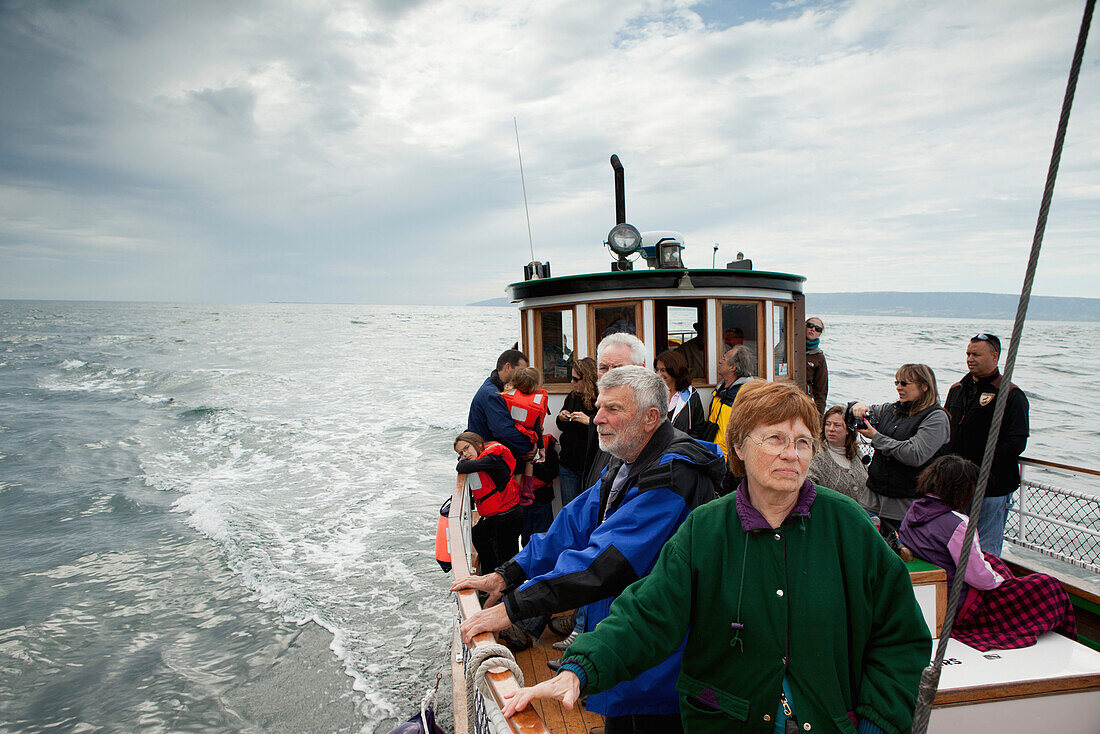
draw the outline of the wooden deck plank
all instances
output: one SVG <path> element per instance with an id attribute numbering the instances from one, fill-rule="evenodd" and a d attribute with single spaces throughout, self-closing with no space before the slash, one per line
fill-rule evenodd
<path id="1" fill-rule="evenodd" d="M 587 711 L 580 705 L 569 712 L 554 701 L 537 701 L 532 704 L 547 728 L 553 734 L 587 734 L 595 727 L 603 726 L 603 716 Z M 538 643 L 529 648 L 514 655 L 523 673 L 526 685 L 533 685 L 553 678 L 556 674 L 547 667 L 547 660 L 560 658 L 561 652 L 552 648 L 552 644 L 560 640 L 560 636 L 546 629 Z"/>

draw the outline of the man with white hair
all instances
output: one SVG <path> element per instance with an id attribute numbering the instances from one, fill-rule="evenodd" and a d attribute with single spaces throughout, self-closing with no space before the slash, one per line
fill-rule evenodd
<path id="1" fill-rule="evenodd" d="M 613 456 L 600 480 L 561 510 L 546 535 L 535 535 L 521 552 L 492 573 L 457 581 L 451 589 L 475 589 L 488 592 L 487 607 L 461 624 L 461 633 L 468 644 L 476 634 L 506 630 L 514 621 L 587 605 L 586 632 L 606 617 L 613 599 L 634 581 L 650 572 L 663 545 L 694 508 L 712 499 L 726 464 L 715 445 L 698 442 L 672 427 L 667 419 L 668 391 L 661 377 L 639 365 L 611 368 L 599 381 L 598 411 L 595 419 L 601 448 Z M 661 664 L 604 693 L 588 696 L 587 709 L 607 716 L 607 732 L 680 732 L 676 683 L 681 655 L 679 650 Z M 503 604 L 488 607 L 502 597 Z"/>
<path id="2" fill-rule="evenodd" d="M 613 333 L 602 339 L 597 347 L 597 370 L 598 378 L 602 378 L 610 370 L 617 367 L 632 365 L 645 367 L 646 350 L 643 342 L 634 335 L 625 333 Z M 586 454 L 591 460 L 587 462 L 588 470 L 583 478 L 583 486 L 590 486 L 597 480 L 610 459 L 609 454 L 599 446 L 595 424 L 589 424 L 589 438 Z"/>

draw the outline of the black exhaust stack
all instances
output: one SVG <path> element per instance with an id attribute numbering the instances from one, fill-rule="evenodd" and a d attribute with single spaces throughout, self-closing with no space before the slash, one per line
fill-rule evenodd
<path id="1" fill-rule="evenodd" d="M 615 173 L 616 224 L 621 224 L 626 223 L 625 194 L 625 184 L 624 169 L 617 155 L 613 154 L 610 159 L 611 165 Z"/>

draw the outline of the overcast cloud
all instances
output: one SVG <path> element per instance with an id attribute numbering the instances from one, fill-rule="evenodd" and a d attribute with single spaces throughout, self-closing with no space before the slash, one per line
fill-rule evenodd
<path id="1" fill-rule="evenodd" d="M 561 274 L 606 268 L 611 257 L 601 243 L 615 220 L 609 154 L 618 153 L 626 167 L 628 220 L 640 228 L 683 231 L 688 266 L 709 267 L 714 242 L 721 263 L 742 249 L 760 268 L 805 274 L 808 290 L 951 290 L 1016 292 L 1021 282 L 1084 1 L 992 0 L 988 2 L 860 0 L 848 2 L 503 1 L 99 2 L 7 1 L 0 12 L 0 297 L 147 300 L 461 303 L 502 295 L 530 258 L 512 118 L 519 119 L 536 256 Z M 1092 297 L 1100 271 L 1100 89 L 1095 32 L 1079 86 L 1035 293 Z"/>

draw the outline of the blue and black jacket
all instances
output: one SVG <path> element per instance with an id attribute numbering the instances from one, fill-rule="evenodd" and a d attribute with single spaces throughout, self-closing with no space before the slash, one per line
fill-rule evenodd
<path id="1" fill-rule="evenodd" d="M 612 505 L 608 502 L 611 485 L 623 462 L 613 457 L 599 481 L 562 509 L 546 534 L 536 534 L 522 551 L 498 569 L 509 587 L 503 598 L 510 619 L 517 620 L 588 605 L 586 632 L 607 616 L 611 603 L 627 586 L 650 572 L 662 547 L 694 508 L 716 497 L 715 488 L 725 469 L 724 455 L 716 444 L 694 440 L 664 421 L 633 464 L 625 486 Z M 634 680 L 620 684 L 606 692 L 589 696 L 587 709 L 610 716 L 678 713 L 678 698 L 673 686 L 679 672 L 681 647 L 672 656 Z"/>

